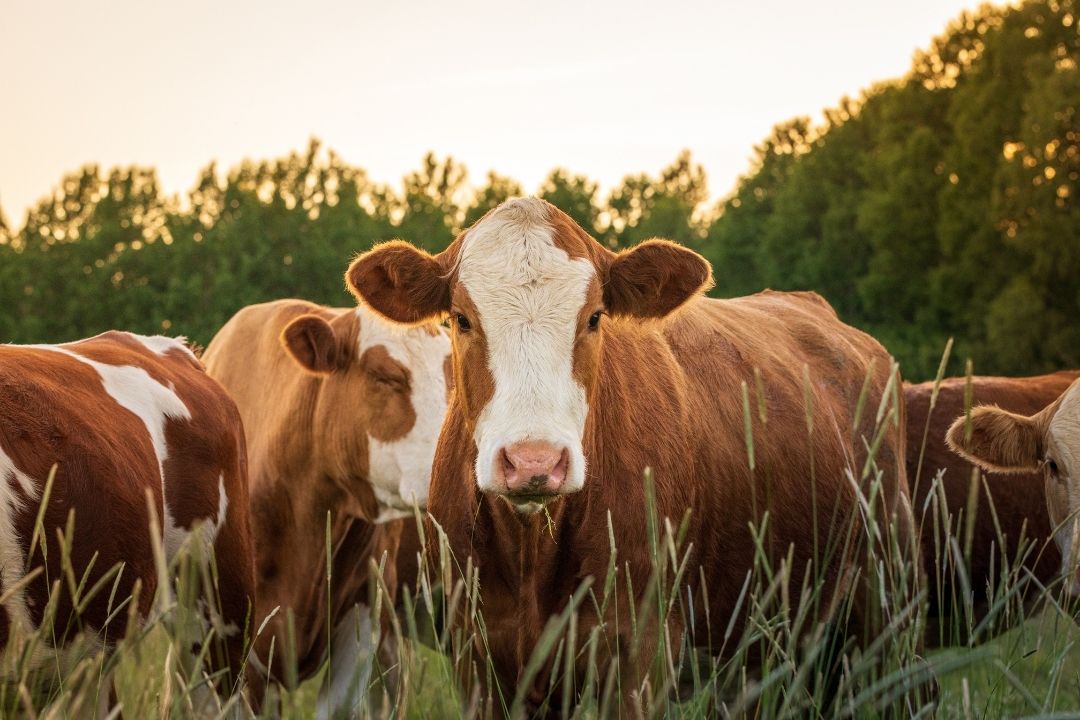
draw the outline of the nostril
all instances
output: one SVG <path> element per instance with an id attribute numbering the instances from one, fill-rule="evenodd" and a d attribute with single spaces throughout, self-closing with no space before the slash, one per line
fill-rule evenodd
<path id="1" fill-rule="evenodd" d="M 505 448 L 501 449 L 502 466 L 503 470 L 508 473 L 513 471 L 516 469 L 516 465 L 514 463 L 511 459 Z"/>

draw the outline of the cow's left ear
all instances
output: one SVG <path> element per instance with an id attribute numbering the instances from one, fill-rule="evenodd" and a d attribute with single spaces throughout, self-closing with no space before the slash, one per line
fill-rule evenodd
<path id="1" fill-rule="evenodd" d="M 651 240 L 611 256 L 607 267 L 604 288 L 604 303 L 610 314 L 649 318 L 664 317 L 695 296 L 712 286 L 712 274 L 710 264 L 696 252 L 666 240 Z"/>
<path id="2" fill-rule="evenodd" d="M 1043 453 L 1043 435 L 1038 416 L 1028 417 L 1006 411 L 996 406 L 979 406 L 971 409 L 970 418 L 963 416 L 957 418 L 947 432 L 946 443 L 951 449 L 962 457 L 988 471 L 1004 473 L 1030 472 L 1038 469 Z"/>
<path id="3" fill-rule="evenodd" d="M 282 332 L 280 340 L 287 351 L 304 369 L 316 374 L 329 374 L 338 367 L 339 361 L 338 342 L 333 329 L 329 323 L 316 315 L 302 315 L 289 323 Z"/>

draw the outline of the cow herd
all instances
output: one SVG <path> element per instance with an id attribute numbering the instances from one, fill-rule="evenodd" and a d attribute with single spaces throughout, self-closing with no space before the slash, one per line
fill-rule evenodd
<path id="1" fill-rule="evenodd" d="M 528 198 L 502 203 L 435 256 L 402 241 L 387 242 L 356 258 L 345 275 L 359 307 L 337 310 L 289 299 L 248 307 L 233 316 L 198 358 L 182 341 L 112 331 L 87 340 L 53 346 L 0 346 L 0 644 L 39 628 L 50 600 L 58 609 L 48 621 L 116 638 L 115 592 L 83 601 L 70 583 L 54 582 L 67 562 L 89 587 L 106 579 L 148 619 L 160 577 L 153 549 L 170 559 L 194 543 L 215 561 L 203 606 L 223 641 L 210 658 L 222 693 L 246 683 L 250 703 L 259 706 L 269 685 L 295 686 L 330 664 L 319 693 L 319 715 L 358 715 L 379 647 L 375 595 L 391 607 L 400 586 L 416 587 L 423 563 L 439 563 L 479 589 L 484 627 L 473 639 L 487 672 L 471 672 L 470 700 L 520 695 L 530 713 L 545 714 L 550 693 L 580 686 L 588 673 L 615 674 L 623 709 L 640 702 L 660 640 L 722 653 L 732 631 L 748 623 L 747 582 L 763 566 L 782 570 L 784 606 L 832 632 L 840 648 L 873 648 L 919 619 L 903 609 L 925 592 L 930 620 L 989 603 L 1005 556 L 1016 556 L 1026 587 L 1078 590 L 1080 479 L 1080 395 L 1071 372 L 1024 379 L 976 378 L 908 386 L 880 343 L 840 321 L 828 303 L 812 292 L 765 292 L 736 300 L 708 299 L 712 268 L 692 250 L 658 239 L 614 253 L 545 201 Z M 583 603 L 577 608 L 576 633 L 604 637 L 606 652 L 577 655 L 559 669 L 529 666 L 549 619 L 562 613 L 579 587 L 613 574 L 623 601 L 646 605 L 655 567 L 655 516 L 678 525 L 678 612 L 638 617 L 615 604 Z M 442 537 L 442 553 L 418 548 L 421 531 Z M 958 526 L 930 532 L 943 517 Z M 70 543 L 44 542 L 61 530 Z"/>

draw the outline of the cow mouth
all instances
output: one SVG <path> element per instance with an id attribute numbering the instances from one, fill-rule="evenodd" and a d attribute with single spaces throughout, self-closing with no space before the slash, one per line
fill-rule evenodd
<path id="1" fill-rule="evenodd" d="M 517 511 L 524 514 L 530 514 L 538 512 L 544 508 L 549 503 L 562 496 L 560 493 L 534 493 L 522 493 L 502 494 L 501 496 Z"/>

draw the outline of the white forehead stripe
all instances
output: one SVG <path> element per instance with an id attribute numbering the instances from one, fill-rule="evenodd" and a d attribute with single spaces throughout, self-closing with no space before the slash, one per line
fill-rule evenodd
<path id="1" fill-rule="evenodd" d="M 495 489 L 494 468 L 499 450 L 509 444 L 529 440 L 547 441 L 568 448 L 571 460 L 567 488 L 578 489 L 584 481 L 584 459 L 580 444 L 588 409 L 584 389 L 573 377 L 573 354 L 579 316 L 597 270 L 588 258 L 575 259 L 556 245 L 547 205 L 534 197 L 509 201 L 474 226 L 464 237 L 458 264 L 458 279 L 475 305 L 488 347 L 488 363 L 494 382 L 494 395 L 479 416 L 474 435 L 478 448 L 477 479 L 481 489 Z"/>
<path id="2" fill-rule="evenodd" d="M 563 286 L 568 283 L 580 287 L 580 296 L 568 299 L 581 303 L 595 269 L 589 260 L 582 258 L 574 260 L 555 244 L 553 229 L 548 218 L 548 209 L 544 203 L 534 198 L 523 198 L 507 202 L 468 231 L 463 240 L 457 275 L 476 303 L 488 298 L 477 298 L 473 293 L 480 292 L 486 296 L 500 291 L 521 296 L 514 291 L 543 282 Z"/>

